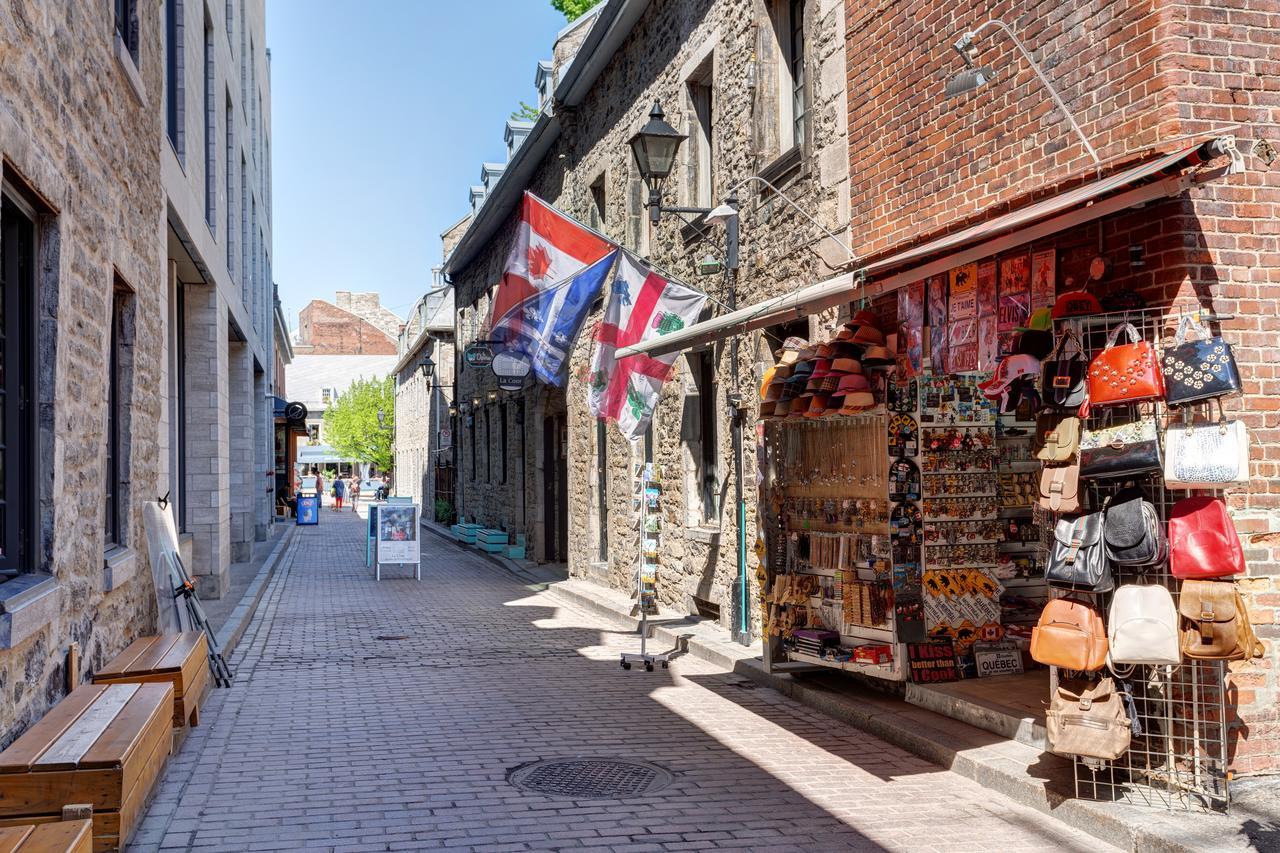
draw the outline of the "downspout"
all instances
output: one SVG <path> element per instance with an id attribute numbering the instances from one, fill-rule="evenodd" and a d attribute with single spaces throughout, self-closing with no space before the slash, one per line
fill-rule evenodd
<path id="1" fill-rule="evenodd" d="M 740 336 L 734 335 L 730 340 L 732 379 L 732 386 L 725 398 L 731 419 L 734 469 L 736 516 L 737 574 L 736 606 L 738 615 L 733 633 L 735 641 L 743 645 L 750 645 L 750 597 L 746 549 L 746 514 L 743 458 L 745 409 L 740 388 L 740 369 L 739 362 Z M 739 230 L 738 201 L 736 193 L 731 193 L 726 202 L 736 213 L 726 220 L 726 265 L 727 303 L 730 311 L 736 310 L 736 288 L 739 265 Z"/>

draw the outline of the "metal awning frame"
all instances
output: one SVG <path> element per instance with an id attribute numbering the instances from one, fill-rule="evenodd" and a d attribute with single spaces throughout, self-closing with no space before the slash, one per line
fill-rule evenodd
<path id="1" fill-rule="evenodd" d="M 1199 172 L 1189 172 L 1164 178 L 1085 205 L 942 256 L 934 260 L 890 275 L 867 284 L 865 279 L 936 252 L 929 247 L 945 242 L 954 245 L 963 242 L 963 234 L 998 225 L 999 219 L 982 224 L 810 286 L 723 315 L 643 343 L 618 350 L 618 358 L 641 354 L 655 356 L 681 351 L 740 334 L 812 315 L 857 299 L 874 297 L 967 263 L 974 262 L 1124 210 L 1182 194 L 1194 186 L 1229 173 L 1229 165 Z M 1142 164 L 1155 172 L 1189 154 L 1191 149 Z M 1138 171 L 1137 167 L 1097 183 L 1124 186 L 1122 177 Z"/>

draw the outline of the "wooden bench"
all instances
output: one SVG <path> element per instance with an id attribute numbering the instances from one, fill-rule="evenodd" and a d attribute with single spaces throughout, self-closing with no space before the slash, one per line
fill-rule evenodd
<path id="1" fill-rule="evenodd" d="M 169 682 L 149 684 L 81 685 L 0 754 L 0 827 L 58 822 L 65 804 L 89 804 L 93 809 L 93 850 L 97 853 L 122 849 L 143 815 L 147 799 L 172 749 L 173 686 Z"/>
<path id="2" fill-rule="evenodd" d="M 208 642 L 203 630 L 140 638 L 92 676 L 95 684 L 170 682 L 174 689 L 173 728 L 196 726 L 199 721 L 199 709 L 211 685 L 208 657 Z"/>
<path id="3" fill-rule="evenodd" d="M 92 821 L 86 820 L 60 821 L 35 825 L 29 824 L 4 828 L 0 828 L 0 853 L 90 853 L 92 849 Z"/>

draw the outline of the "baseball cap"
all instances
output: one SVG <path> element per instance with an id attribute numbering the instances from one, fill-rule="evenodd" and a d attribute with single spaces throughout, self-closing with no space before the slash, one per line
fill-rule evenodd
<path id="1" fill-rule="evenodd" d="M 1039 376 L 1041 369 L 1041 362 L 1033 356 L 1025 354 L 1015 354 L 1001 360 L 992 378 L 985 382 L 979 383 L 979 387 L 987 399 L 997 399 L 1002 396 L 1014 380 L 1027 376 Z"/>
<path id="2" fill-rule="evenodd" d="M 1052 318 L 1057 319 L 1102 313 L 1102 306 L 1096 297 L 1083 290 L 1065 292 L 1057 297 L 1052 312 Z"/>
<path id="3" fill-rule="evenodd" d="M 1053 310 L 1047 307 L 1043 307 L 1035 310 L 1030 316 L 1026 324 L 1015 328 L 1016 332 L 1051 332 L 1053 329 Z"/>

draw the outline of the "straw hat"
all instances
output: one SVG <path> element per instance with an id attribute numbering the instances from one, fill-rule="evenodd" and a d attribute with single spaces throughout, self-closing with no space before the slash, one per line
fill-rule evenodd
<path id="1" fill-rule="evenodd" d="M 875 397 L 871 391 L 858 391 L 847 394 L 843 397 L 843 404 L 838 414 L 845 415 L 852 415 L 860 413 L 875 407 Z"/>
<path id="2" fill-rule="evenodd" d="M 782 345 L 774 354 L 779 358 L 779 363 L 786 365 L 794 364 L 799 358 L 800 352 L 808 346 L 808 342 L 803 338 L 793 336 L 785 339 Z"/>
<path id="3" fill-rule="evenodd" d="M 825 393 L 815 393 L 811 398 L 809 407 L 803 416 L 813 418 L 820 417 L 825 414 L 829 403 L 830 395 Z"/>
<path id="4" fill-rule="evenodd" d="M 894 359 L 887 348 L 883 346 L 869 346 L 864 352 L 862 358 L 862 362 L 865 366 L 870 367 L 886 366 L 894 363 Z"/>

